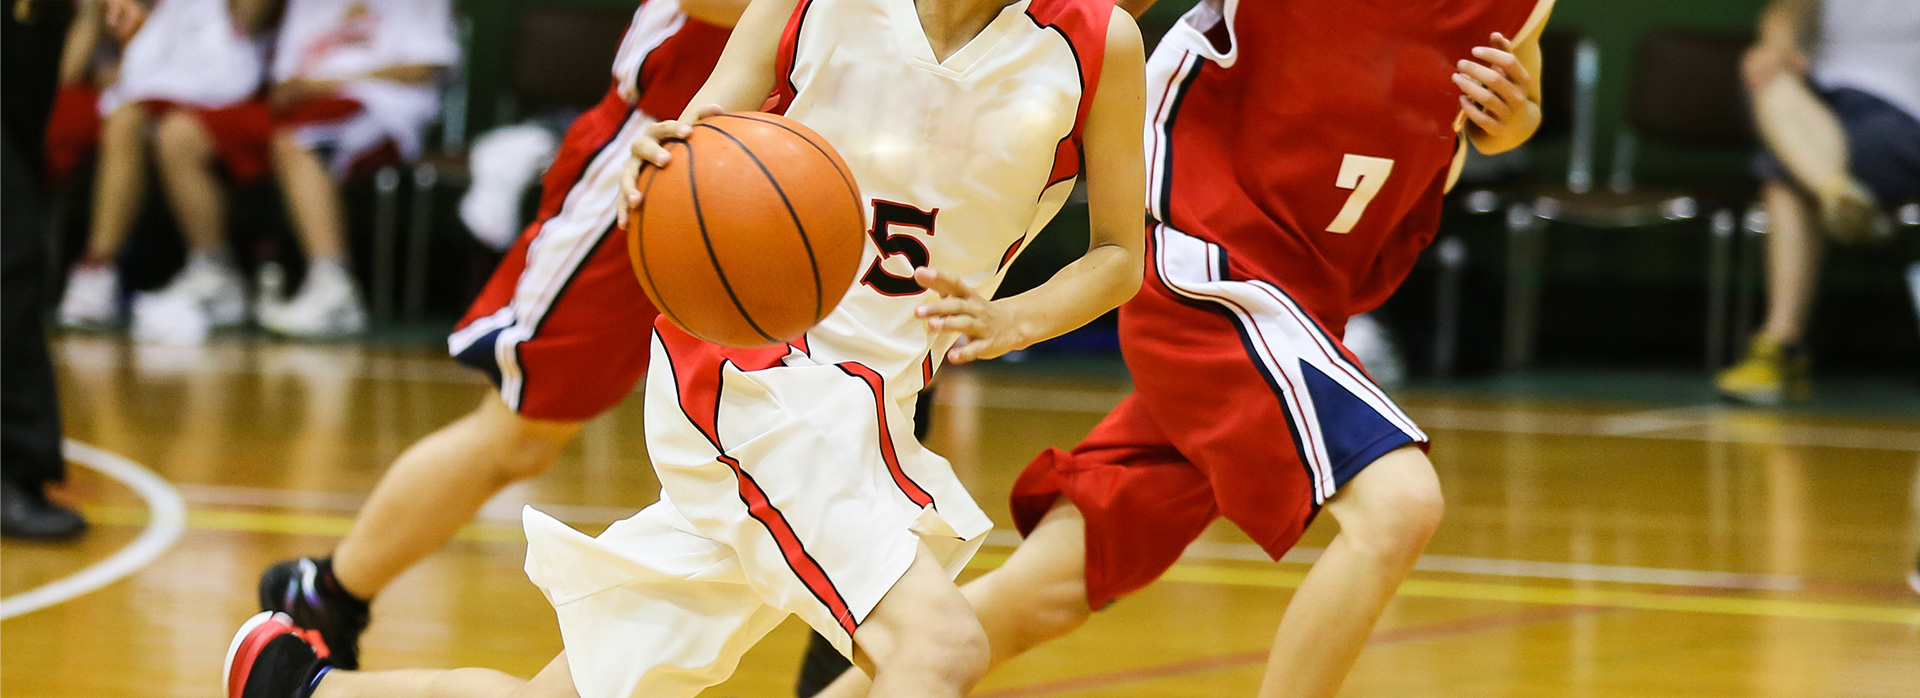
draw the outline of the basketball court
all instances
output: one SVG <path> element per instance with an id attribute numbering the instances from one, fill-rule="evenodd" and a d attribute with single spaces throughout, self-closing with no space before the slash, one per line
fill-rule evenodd
<path id="1" fill-rule="evenodd" d="M 1767 412 L 1720 406 L 1653 377 L 1603 374 L 1582 379 L 1415 385 L 1399 395 L 1430 434 L 1449 503 L 1446 522 L 1378 628 L 1342 696 L 1912 696 L 1920 682 L 1920 598 L 1905 583 L 1920 536 L 1912 524 L 1920 498 L 1920 411 L 1900 387 L 1838 386 L 1817 407 Z M 482 380 L 426 346 L 293 345 L 233 338 L 194 348 L 134 345 L 116 337 L 70 335 L 55 342 L 74 471 L 69 491 L 96 526 L 78 545 L 5 544 L 1 673 L 7 697 L 216 696 L 220 658 L 236 624 L 256 610 L 253 587 L 260 569 L 277 559 L 328 551 L 393 456 L 415 439 L 468 411 L 487 391 Z M 555 471 L 500 496 L 455 542 L 403 577 L 382 596 L 363 652 L 368 668 L 490 666 L 529 676 L 561 647 L 551 608 L 523 573 L 518 508 L 528 502 L 590 533 L 652 502 L 658 487 L 646 460 L 637 398 L 589 426 Z M 1283 606 L 1334 525 L 1322 520 L 1289 558 L 1273 565 L 1232 528 L 1218 524 L 1163 581 L 1099 614 L 1081 631 L 994 672 L 976 695 L 993 698 L 1109 696 L 1118 698 L 1253 695 Z M 1003 495 L 1033 453 L 1079 439 L 1128 389 L 1118 364 L 1054 361 L 953 370 L 941 375 L 938 416 L 929 446 L 948 456 L 1001 528 L 973 566 L 991 569 L 1011 550 Z M 792 619 L 749 656 L 736 676 L 707 696 L 788 696 L 807 630 Z"/>

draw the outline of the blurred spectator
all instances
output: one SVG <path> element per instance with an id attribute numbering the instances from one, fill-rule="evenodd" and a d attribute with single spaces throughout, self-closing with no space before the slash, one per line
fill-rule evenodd
<path id="1" fill-rule="evenodd" d="M 1805 335 L 1817 286 L 1822 244 L 1820 232 L 1848 243 L 1883 235 L 1891 228 L 1883 209 L 1920 199 L 1920 6 L 1910 0 L 1773 0 L 1762 16 L 1758 40 L 1745 57 L 1744 75 L 1767 152 L 1757 161 L 1770 228 L 1768 262 L 1768 317 L 1743 362 L 1718 375 L 1717 386 L 1730 398 L 1766 404 L 1805 398 L 1811 391 Z"/>
<path id="2" fill-rule="evenodd" d="M 275 84 L 270 95 L 276 121 L 270 152 L 298 236 L 310 263 L 304 283 L 291 300 L 264 300 L 259 322 L 268 329 L 289 336 L 320 337 L 353 334 L 363 331 L 367 316 L 346 264 L 346 231 L 339 182 L 351 175 L 420 156 L 425 132 L 439 110 L 436 80 L 441 70 L 458 62 L 459 50 L 448 0 L 289 0 L 272 68 Z"/>
<path id="3" fill-rule="evenodd" d="M 65 479 L 60 420 L 54 377 L 43 324 L 44 231 L 36 204 L 42 191 L 38 181 L 40 142 L 50 108 L 65 22 L 71 19 L 71 8 L 17 0 L 9 6 L 0 35 L 0 79 L 7 87 L 0 106 L 0 228 L 0 386 L 0 509 L 0 536 L 39 539 L 68 539 L 83 533 L 87 522 L 76 512 L 48 499 L 47 486 Z"/>
<path id="4" fill-rule="evenodd" d="M 158 157 L 157 170 L 190 250 L 185 269 L 147 303 L 135 302 L 135 328 L 188 323 L 199 327 L 236 325 L 245 320 L 245 290 L 226 250 L 224 197 L 219 188 L 199 187 L 185 173 L 201 170 L 242 183 L 267 173 L 266 143 L 271 124 L 259 93 L 264 79 L 265 43 L 254 31 L 269 24 L 275 0 L 171 0 L 155 5 L 150 15 L 135 2 L 83 2 L 62 59 L 62 86 L 48 131 L 49 174 L 63 181 L 95 147 L 99 153 L 86 253 L 72 271 L 60 310 L 61 323 L 71 327 L 101 327 L 118 321 L 120 292 L 115 259 L 146 202 L 149 147 Z M 141 318 L 143 307 L 171 309 L 166 318 Z"/>

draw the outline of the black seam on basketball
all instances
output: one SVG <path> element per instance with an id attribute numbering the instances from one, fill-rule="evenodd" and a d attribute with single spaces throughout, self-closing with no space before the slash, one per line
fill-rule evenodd
<path id="1" fill-rule="evenodd" d="M 638 253 L 640 268 L 638 277 L 647 288 L 648 294 L 658 306 L 657 310 L 675 324 L 683 328 L 686 327 L 670 309 L 668 304 L 651 277 L 650 266 L 647 262 L 643 217 L 652 183 L 657 179 L 660 168 L 644 165 L 642 170 L 646 180 L 641 190 L 641 199 L 639 205 L 629 214 L 632 218 L 632 229 L 628 234 L 633 236 L 632 246 Z"/>
<path id="2" fill-rule="evenodd" d="M 815 287 L 815 310 L 812 320 L 817 323 L 823 316 L 824 300 L 824 290 L 817 259 L 810 240 L 798 215 L 777 179 L 757 156 L 741 140 L 717 126 L 701 123 L 695 127 L 710 129 L 726 137 L 754 162 L 780 197 L 799 236 L 809 259 Z"/>
<path id="3" fill-rule="evenodd" d="M 862 210 L 866 208 L 857 186 L 849 173 L 842 169 L 836 158 L 805 134 L 777 121 L 750 116 L 740 113 L 726 113 L 712 118 L 736 118 L 768 124 L 783 129 L 799 137 L 827 158 L 828 162 L 842 179 L 852 197 L 856 210 Z"/>
<path id="4" fill-rule="evenodd" d="M 698 191 L 694 154 L 694 150 L 689 143 L 686 149 L 686 165 L 689 177 L 689 187 L 697 224 L 715 274 L 729 298 L 747 324 L 758 334 L 770 342 L 778 342 L 778 339 L 770 335 L 757 325 L 732 288 L 715 250 L 711 237 L 706 228 Z"/>

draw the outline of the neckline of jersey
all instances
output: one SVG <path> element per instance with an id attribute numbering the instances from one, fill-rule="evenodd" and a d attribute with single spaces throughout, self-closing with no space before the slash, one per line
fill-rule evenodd
<path id="1" fill-rule="evenodd" d="M 1031 0 L 1019 0 L 1007 6 L 977 34 L 943 61 L 936 60 L 930 40 L 920 20 L 914 0 L 883 0 L 890 12 L 895 35 L 910 60 L 921 68 L 951 77 L 959 77 L 968 74 L 996 46 L 1012 35 L 1011 25 L 1025 14 Z"/>

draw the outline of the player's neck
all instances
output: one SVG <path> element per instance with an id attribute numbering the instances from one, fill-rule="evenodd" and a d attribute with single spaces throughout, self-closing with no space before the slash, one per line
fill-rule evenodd
<path id="1" fill-rule="evenodd" d="M 911 0 L 914 4 L 924 33 L 937 59 L 942 61 L 959 50 L 980 33 L 1006 8 L 1019 0 Z"/>

